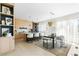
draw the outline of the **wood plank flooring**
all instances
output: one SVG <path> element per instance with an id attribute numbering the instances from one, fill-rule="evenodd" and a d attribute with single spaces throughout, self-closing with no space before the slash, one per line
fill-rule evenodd
<path id="1" fill-rule="evenodd" d="M 22 42 L 18 42 L 17 44 L 16 42 L 16 46 L 15 50 L 1 55 L 4 56 L 55 56 L 55 55 L 47 51 L 46 51 L 43 49 L 39 47 L 38 47 L 35 45 L 31 43 Z"/>

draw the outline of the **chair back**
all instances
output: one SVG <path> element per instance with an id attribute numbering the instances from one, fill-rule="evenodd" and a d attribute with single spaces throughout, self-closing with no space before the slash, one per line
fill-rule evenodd
<path id="1" fill-rule="evenodd" d="M 40 36 L 44 36 L 44 33 L 40 33 Z"/>
<path id="2" fill-rule="evenodd" d="M 34 36 L 35 37 L 39 37 L 39 33 L 35 33 Z"/>
<path id="3" fill-rule="evenodd" d="M 33 33 L 29 33 L 27 36 L 27 38 L 33 38 Z"/>

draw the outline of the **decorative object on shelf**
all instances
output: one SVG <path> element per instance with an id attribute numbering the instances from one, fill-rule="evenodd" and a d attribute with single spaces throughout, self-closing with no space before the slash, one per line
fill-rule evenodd
<path id="1" fill-rule="evenodd" d="M 7 36 L 7 32 L 3 32 L 2 36 L 3 35 L 5 38 Z"/>
<path id="2" fill-rule="evenodd" d="M 5 25 L 5 20 L 2 20 L 2 25 Z"/>
<path id="3" fill-rule="evenodd" d="M 7 6 L 2 6 L 2 13 L 8 14 L 12 14 L 10 12 L 10 8 L 6 7 Z"/>
<path id="4" fill-rule="evenodd" d="M 78 49 L 77 45 L 75 48 Z"/>
<path id="5" fill-rule="evenodd" d="M 12 25 L 12 18 L 6 17 L 6 25 Z"/>
<path id="6" fill-rule="evenodd" d="M 11 33 L 7 33 L 7 37 L 11 37 L 12 36 Z"/>
<path id="7" fill-rule="evenodd" d="M 9 34 L 9 28 L 2 28 L 2 36 L 6 37 L 7 35 L 8 32 Z"/>
<path id="8" fill-rule="evenodd" d="M 78 56 L 79 55 L 75 53 L 74 56 Z"/>

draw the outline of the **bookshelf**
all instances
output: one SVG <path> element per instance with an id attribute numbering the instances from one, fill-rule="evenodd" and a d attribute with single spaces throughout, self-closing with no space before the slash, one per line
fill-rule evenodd
<path id="1" fill-rule="evenodd" d="M 1 54 L 14 50 L 15 46 L 14 33 L 14 6 L 12 4 L 4 3 L 0 3 L 0 54 Z"/>
<path id="2" fill-rule="evenodd" d="M 13 30 L 14 32 L 14 6 L 10 4 L 6 3 L 0 3 L 0 37 L 8 36 L 6 35 L 8 34 L 12 34 L 9 36 L 13 36 L 14 35 Z M 5 34 L 5 35 L 4 36 L 4 34 Z"/>

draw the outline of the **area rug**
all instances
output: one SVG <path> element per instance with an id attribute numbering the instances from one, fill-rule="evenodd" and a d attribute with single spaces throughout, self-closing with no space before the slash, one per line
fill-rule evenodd
<path id="1" fill-rule="evenodd" d="M 68 53 L 71 46 L 70 45 L 66 45 L 66 47 L 58 48 L 53 48 L 55 49 L 51 48 L 53 49 L 48 49 L 44 47 L 43 48 L 43 44 L 42 40 L 38 40 L 40 41 L 36 41 L 32 43 L 41 48 L 54 54 L 57 56 L 67 56 Z"/>

